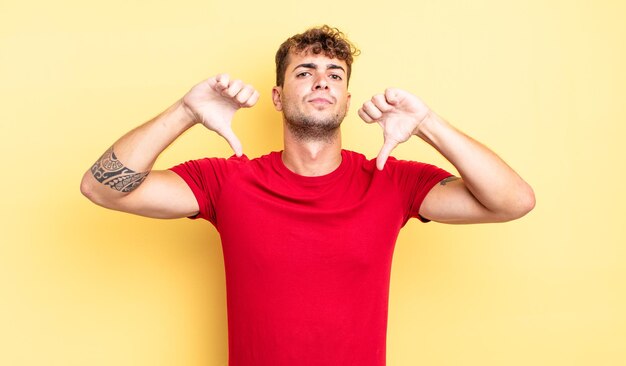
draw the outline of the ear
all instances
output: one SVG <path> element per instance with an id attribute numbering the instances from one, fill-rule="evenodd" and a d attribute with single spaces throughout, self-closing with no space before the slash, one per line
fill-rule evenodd
<path id="1" fill-rule="evenodd" d="M 347 95 L 347 99 L 346 110 L 348 111 L 350 109 L 351 93 L 348 92 Z"/>
<path id="2" fill-rule="evenodd" d="M 272 100 L 276 110 L 278 111 L 282 111 L 282 103 L 281 99 L 282 87 L 278 86 L 274 86 L 272 89 Z"/>

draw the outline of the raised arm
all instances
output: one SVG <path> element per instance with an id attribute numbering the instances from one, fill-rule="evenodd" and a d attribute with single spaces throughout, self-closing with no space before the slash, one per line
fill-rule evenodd
<path id="1" fill-rule="evenodd" d="M 192 192 L 185 182 L 176 174 L 168 170 L 152 171 L 155 160 L 169 145 L 185 131 L 197 123 L 201 124 L 225 138 L 238 156 L 242 155 L 241 144 L 233 132 L 231 126 L 232 117 L 239 108 L 253 106 L 258 101 L 259 93 L 250 85 L 245 85 L 241 80 L 230 80 L 228 75 L 222 74 L 203 81 L 195 86 L 182 98 L 158 116 L 127 133 L 114 143 L 94 164 L 84 175 L 81 184 L 81 192 L 93 202 L 107 208 L 149 217 L 164 218 L 176 218 L 194 215 L 198 212 L 197 202 Z"/>
<path id="2" fill-rule="evenodd" d="M 377 167 L 382 170 L 387 159 L 391 152 L 398 144 L 406 141 L 413 135 L 418 136 L 431 145 L 453 164 L 460 174 L 462 178 L 449 178 L 434 187 L 425 198 L 420 209 L 420 215 L 434 221 L 449 223 L 475 223 L 508 221 L 521 217 L 530 211 L 535 205 L 534 191 L 519 175 L 491 150 L 452 126 L 429 109 L 420 99 L 405 91 L 398 89 L 387 89 L 384 94 L 376 95 L 359 110 L 359 116 L 367 123 L 378 122 L 383 129 L 384 143 L 377 159 Z"/>

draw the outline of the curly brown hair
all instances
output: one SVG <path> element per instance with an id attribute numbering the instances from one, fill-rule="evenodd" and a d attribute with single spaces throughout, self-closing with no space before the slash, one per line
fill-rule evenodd
<path id="1" fill-rule="evenodd" d="M 336 58 L 347 63 L 347 81 L 349 82 L 351 71 L 351 67 L 354 57 L 358 56 L 360 52 L 345 36 L 339 29 L 324 25 L 320 27 L 311 28 L 300 34 L 295 35 L 287 39 L 279 48 L 275 56 L 276 68 L 276 86 L 283 86 L 287 64 L 288 64 L 290 51 L 298 54 L 302 52 L 311 52 L 317 55 L 321 53 L 330 58 Z"/>

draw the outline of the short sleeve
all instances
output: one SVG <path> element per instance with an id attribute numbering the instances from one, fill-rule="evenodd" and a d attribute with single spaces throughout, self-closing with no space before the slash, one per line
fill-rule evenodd
<path id="1" fill-rule="evenodd" d="M 453 176 L 449 172 L 433 165 L 419 162 L 400 160 L 390 157 L 387 162 L 385 168 L 393 181 L 397 188 L 405 208 L 405 217 L 404 224 L 409 218 L 414 217 L 419 219 L 423 222 L 428 222 L 429 220 L 420 216 L 419 212 L 422 202 L 430 190 L 438 183 L 444 179 Z"/>
<path id="2" fill-rule="evenodd" d="M 192 191 L 198 203 L 199 209 L 199 213 L 195 216 L 189 218 L 193 219 L 203 218 L 216 225 L 217 216 L 215 208 L 221 192 L 221 188 L 225 179 L 231 174 L 237 160 L 247 159 L 245 156 L 241 158 L 231 157 L 230 159 L 218 158 L 207 158 L 188 161 L 168 169 L 179 175 L 188 185 Z"/>

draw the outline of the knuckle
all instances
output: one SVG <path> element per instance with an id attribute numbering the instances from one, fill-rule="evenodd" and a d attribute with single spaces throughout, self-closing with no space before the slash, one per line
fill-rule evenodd
<path id="1" fill-rule="evenodd" d="M 378 103 L 383 101 L 384 99 L 384 95 L 382 94 L 377 94 L 373 96 L 371 100 L 374 103 Z"/>
<path id="2" fill-rule="evenodd" d="M 223 90 L 222 95 L 226 97 L 232 98 L 235 97 L 236 94 L 234 93 L 233 92 L 231 88 L 230 88 Z"/>

